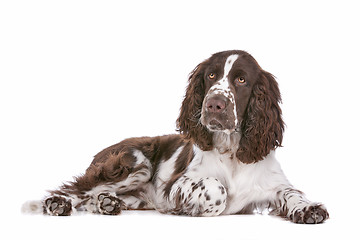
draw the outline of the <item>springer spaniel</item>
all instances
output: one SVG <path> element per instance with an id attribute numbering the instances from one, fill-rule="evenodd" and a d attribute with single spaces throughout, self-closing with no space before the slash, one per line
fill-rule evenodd
<path id="1" fill-rule="evenodd" d="M 275 157 L 275 149 L 281 145 L 284 127 L 279 104 L 281 100 L 278 84 L 270 73 L 264 71 L 250 54 L 237 50 L 216 53 L 196 67 L 190 75 L 189 82 L 177 122 L 178 130 L 181 134 L 153 137 L 131 138 L 109 147 L 97 154 L 85 174 L 51 192 L 43 201 L 29 202 L 23 206 L 25 210 L 58 216 L 65 216 L 77 211 L 87 211 L 100 214 L 117 215 L 124 209 L 155 209 L 163 213 L 178 214 L 194 216 L 215 216 L 220 215 L 252 213 L 256 210 L 270 209 L 272 214 L 281 216 L 295 223 L 323 223 L 329 216 L 327 210 L 322 204 L 309 201 L 302 192 L 293 188 L 282 171 Z"/>

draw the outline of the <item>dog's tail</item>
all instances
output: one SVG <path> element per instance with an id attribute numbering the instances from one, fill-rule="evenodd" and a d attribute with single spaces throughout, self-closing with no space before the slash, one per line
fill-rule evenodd
<path id="1" fill-rule="evenodd" d="M 22 205 L 21 212 L 25 214 L 43 214 L 44 210 L 43 209 L 43 205 L 42 201 L 27 201 Z"/>

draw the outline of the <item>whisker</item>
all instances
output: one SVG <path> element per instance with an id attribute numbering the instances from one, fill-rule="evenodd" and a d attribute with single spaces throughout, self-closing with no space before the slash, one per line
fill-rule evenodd
<path id="1" fill-rule="evenodd" d="M 197 110 L 189 120 L 195 122 L 199 122 L 200 120 L 201 113 L 201 109 Z"/>

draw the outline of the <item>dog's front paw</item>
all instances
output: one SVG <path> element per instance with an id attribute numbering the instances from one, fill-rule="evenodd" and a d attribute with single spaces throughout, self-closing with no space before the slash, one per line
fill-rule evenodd
<path id="1" fill-rule="evenodd" d="M 329 218 L 329 215 L 326 208 L 321 204 L 316 203 L 308 205 L 301 210 L 297 210 L 291 217 L 290 219 L 295 223 L 308 224 L 315 224 L 322 223 Z"/>

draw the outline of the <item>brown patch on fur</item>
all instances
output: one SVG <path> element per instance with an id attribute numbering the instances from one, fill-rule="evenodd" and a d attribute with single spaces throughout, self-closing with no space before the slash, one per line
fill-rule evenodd
<path id="1" fill-rule="evenodd" d="M 58 190 L 51 191 L 50 193 L 66 196 L 73 194 L 77 195 L 81 199 L 88 198 L 84 194 L 99 185 L 116 183 L 124 180 L 132 173 L 138 172 L 138 174 L 143 174 L 143 170 L 148 167 L 144 164 L 140 164 L 135 167 L 136 159 L 133 154 L 135 150 L 141 151 L 147 159 L 151 162 L 153 170 L 152 174 L 152 178 L 161 159 L 168 159 L 184 142 L 188 142 L 180 135 L 165 135 L 167 136 L 132 138 L 127 139 L 117 144 L 110 146 L 97 154 L 89 167 L 83 175 L 75 177 L 75 181 L 65 184 Z"/>
<path id="2" fill-rule="evenodd" d="M 239 144 L 239 148 L 236 155 L 239 160 L 245 163 L 253 163 L 263 159 L 272 150 L 280 146 L 283 138 L 284 123 L 281 116 L 281 110 L 279 104 L 281 100 L 280 92 L 277 83 L 272 75 L 268 72 L 262 71 L 256 84 L 253 88 L 244 119 L 241 125 L 241 130 L 242 136 Z"/>
<path id="3" fill-rule="evenodd" d="M 204 78 L 206 63 L 207 62 L 203 62 L 196 67 L 191 73 L 189 77 L 189 82 L 183 102 L 180 110 L 180 114 L 177 120 L 177 127 L 179 132 L 184 135 L 186 139 L 190 139 L 200 147 L 203 151 L 208 151 L 213 149 L 213 144 L 212 142 L 213 134 L 207 130 L 207 128 L 200 123 L 200 119 L 202 106 L 205 94 L 205 89 Z"/>
<path id="4" fill-rule="evenodd" d="M 85 174 L 81 176 L 75 177 L 75 181 L 68 184 L 64 184 L 58 191 L 53 191 L 52 194 L 60 193 L 61 191 L 62 195 L 67 194 L 75 194 L 79 197 L 89 191 L 93 188 L 99 185 L 107 183 L 115 183 L 126 179 L 130 173 L 134 172 L 134 164 L 136 160 L 135 157 L 128 153 L 124 152 L 114 153 L 110 152 L 106 161 L 100 162 L 95 163 L 90 165 Z"/>
<path id="5" fill-rule="evenodd" d="M 187 168 L 194 156 L 194 151 L 193 153 L 192 147 L 193 145 L 189 142 L 187 143 L 186 143 L 183 149 L 175 162 L 175 168 L 170 180 L 167 183 L 164 189 L 164 196 L 168 197 L 169 194 L 173 185 L 185 172 Z"/>

